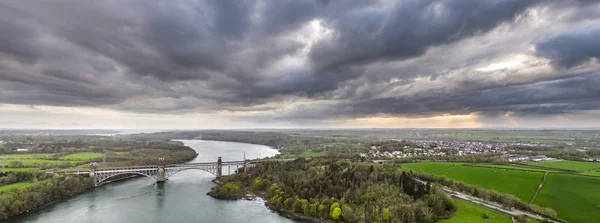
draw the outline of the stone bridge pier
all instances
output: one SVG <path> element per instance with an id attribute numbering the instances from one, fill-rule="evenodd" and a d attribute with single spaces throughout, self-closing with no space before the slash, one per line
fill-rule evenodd
<path id="1" fill-rule="evenodd" d="M 166 180 L 166 174 L 165 163 L 165 159 L 163 158 L 159 158 L 159 163 L 160 163 L 157 170 L 157 174 L 156 181 L 160 183 L 165 182 Z"/>

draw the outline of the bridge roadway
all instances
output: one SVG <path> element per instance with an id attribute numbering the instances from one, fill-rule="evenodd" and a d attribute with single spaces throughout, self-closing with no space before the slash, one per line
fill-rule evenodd
<path id="1" fill-rule="evenodd" d="M 217 162 L 195 163 L 189 163 L 169 165 L 162 164 L 158 165 L 132 166 L 120 167 L 98 168 L 95 163 L 90 166 L 90 169 L 74 169 L 52 170 L 47 170 L 43 172 L 75 174 L 82 175 L 89 175 L 90 179 L 95 187 L 102 185 L 104 183 L 109 182 L 108 180 L 114 177 L 124 175 L 139 175 L 148 177 L 158 182 L 164 182 L 171 176 L 182 171 L 194 169 L 206 171 L 218 177 L 222 176 L 222 171 L 224 167 L 228 167 L 229 174 L 231 174 L 231 167 L 235 167 L 234 171 L 238 171 L 242 166 L 246 172 L 246 169 L 266 160 L 256 160 L 234 161 L 222 162 L 221 157 L 219 157 Z M 295 160 L 293 159 L 279 159 L 277 160 L 267 160 L 270 161 L 276 161 L 285 162 Z M 165 160 L 160 158 L 161 164 Z"/>

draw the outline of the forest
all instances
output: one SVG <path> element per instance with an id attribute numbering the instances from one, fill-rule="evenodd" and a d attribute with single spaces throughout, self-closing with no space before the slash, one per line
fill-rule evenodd
<path id="1" fill-rule="evenodd" d="M 264 191 L 267 202 L 273 209 L 293 213 L 315 219 L 345 222 L 433 222 L 437 220 L 451 217 L 456 209 L 456 205 L 437 185 L 423 184 L 414 180 L 412 172 L 388 165 L 379 165 L 363 161 L 358 158 L 350 159 L 328 158 L 301 159 L 289 162 L 263 162 L 243 173 L 219 178 L 221 184 L 213 189 L 212 196 L 229 198 L 242 195 L 246 188 L 250 188 L 255 191 Z"/>
<path id="2" fill-rule="evenodd" d="M 82 177 L 75 175 L 47 174 L 33 174 L 29 176 L 32 177 L 33 183 L 26 187 L 0 192 L 0 221 L 6 220 L 25 213 L 36 210 L 44 206 L 55 202 L 66 197 L 69 197 L 80 193 L 88 189 L 92 186 L 88 178 Z M 12 177 L 11 175 L 4 177 Z"/>

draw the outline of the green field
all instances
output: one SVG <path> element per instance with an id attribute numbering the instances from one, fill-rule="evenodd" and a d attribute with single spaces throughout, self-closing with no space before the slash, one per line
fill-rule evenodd
<path id="1" fill-rule="evenodd" d="M 516 166 L 504 165 L 486 164 L 467 164 L 470 165 L 480 167 L 498 168 L 502 169 L 521 170 L 529 171 L 548 172 L 559 172 L 557 171 L 546 170 L 540 169 L 532 168 Z"/>
<path id="2" fill-rule="evenodd" d="M 284 159 L 302 157 L 315 157 L 324 156 L 328 153 L 325 151 L 317 152 L 307 151 L 306 152 L 299 154 L 288 153 L 280 154 L 280 158 Z"/>
<path id="3" fill-rule="evenodd" d="M 547 182 L 536 199 L 535 203 L 541 206 L 551 207 L 557 212 L 559 217 L 566 220 L 574 223 L 581 222 L 597 222 L 600 218 L 600 178 L 596 177 L 590 177 L 572 174 L 568 174 L 550 173 Z"/>
<path id="4" fill-rule="evenodd" d="M 58 167 L 56 166 L 66 167 L 74 165 L 80 163 L 89 161 L 93 159 L 97 159 L 102 157 L 103 153 L 91 152 L 85 152 L 81 153 L 76 153 L 65 155 L 59 158 L 58 159 L 59 154 L 8 154 L 1 156 L 4 160 L 4 166 L 9 167 L 14 171 L 27 171 L 32 169 L 36 169 L 39 167 L 43 168 Z"/>
<path id="5" fill-rule="evenodd" d="M 32 182 L 18 182 L 20 183 L 16 183 L 3 186 L 0 186 L 0 192 L 2 192 L 9 191 L 14 189 L 28 186 L 32 184 Z"/>
<path id="6" fill-rule="evenodd" d="M 580 172 L 588 171 L 596 169 L 600 169 L 600 162 L 589 162 L 577 161 L 559 160 L 556 160 L 552 161 L 530 162 L 528 162 L 528 164 L 536 166 L 554 168 L 570 170 L 572 170 Z"/>
<path id="7" fill-rule="evenodd" d="M 0 168 L 0 172 L 17 172 L 34 171 L 39 171 L 39 168 Z"/>
<path id="8" fill-rule="evenodd" d="M 581 175 L 596 176 L 600 177 L 600 172 L 594 171 L 587 171 L 589 172 L 584 172 L 580 173 Z"/>
<path id="9" fill-rule="evenodd" d="M 543 178 L 544 173 L 536 171 L 529 171 L 483 167 L 469 166 L 456 163 L 439 163 L 415 163 L 403 164 L 402 167 L 432 173 L 474 185 L 479 186 L 483 188 L 495 190 L 499 192 L 512 194 L 519 198 L 525 202 L 529 202 L 533 197 L 537 189 Z"/>
<path id="10" fill-rule="evenodd" d="M 511 223 L 512 221 L 509 216 L 466 201 L 458 199 L 454 199 L 458 209 L 450 219 L 441 220 L 436 222 L 440 223 L 496 223 Z M 482 217 L 484 213 L 488 216 L 487 220 Z"/>
<path id="11" fill-rule="evenodd" d="M 434 173 L 447 169 L 452 168 L 463 165 L 463 163 L 443 162 L 421 162 L 419 163 L 411 163 L 401 164 L 402 167 L 405 167 L 409 169 L 416 170 L 420 170 L 429 173 Z"/>
<path id="12" fill-rule="evenodd" d="M 8 154 L 2 155 L 2 158 L 8 161 L 9 160 L 14 160 L 33 159 L 49 159 L 55 154 L 50 153 L 48 154 Z"/>
<path id="13" fill-rule="evenodd" d="M 94 152 L 88 152 L 84 153 L 77 153 L 66 155 L 60 158 L 60 160 L 64 160 L 81 161 L 88 161 L 92 159 L 101 158 L 102 158 L 103 154 L 102 153 Z"/>
<path id="14" fill-rule="evenodd" d="M 24 159 L 22 160 L 16 160 L 8 161 L 8 159 L 5 163 L 5 165 L 11 165 L 15 162 L 19 162 L 24 166 L 29 166 L 38 165 L 43 163 L 50 164 L 72 163 L 77 163 L 77 161 L 73 161 L 57 160 L 53 160 L 33 159 Z"/>

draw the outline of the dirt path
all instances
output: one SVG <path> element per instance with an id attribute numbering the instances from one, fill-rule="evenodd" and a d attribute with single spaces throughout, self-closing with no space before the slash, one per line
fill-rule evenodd
<path id="1" fill-rule="evenodd" d="M 550 172 L 546 172 L 543 177 L 543 179 L 541 183 L 538 187 L 535 194 L 534 195 L 534 196 L 530 202 L 530 204 L 533 204 L 537 197 L 540 192 L 545 184 L 547 180 L 547 176 L 549 173 Z"/>

